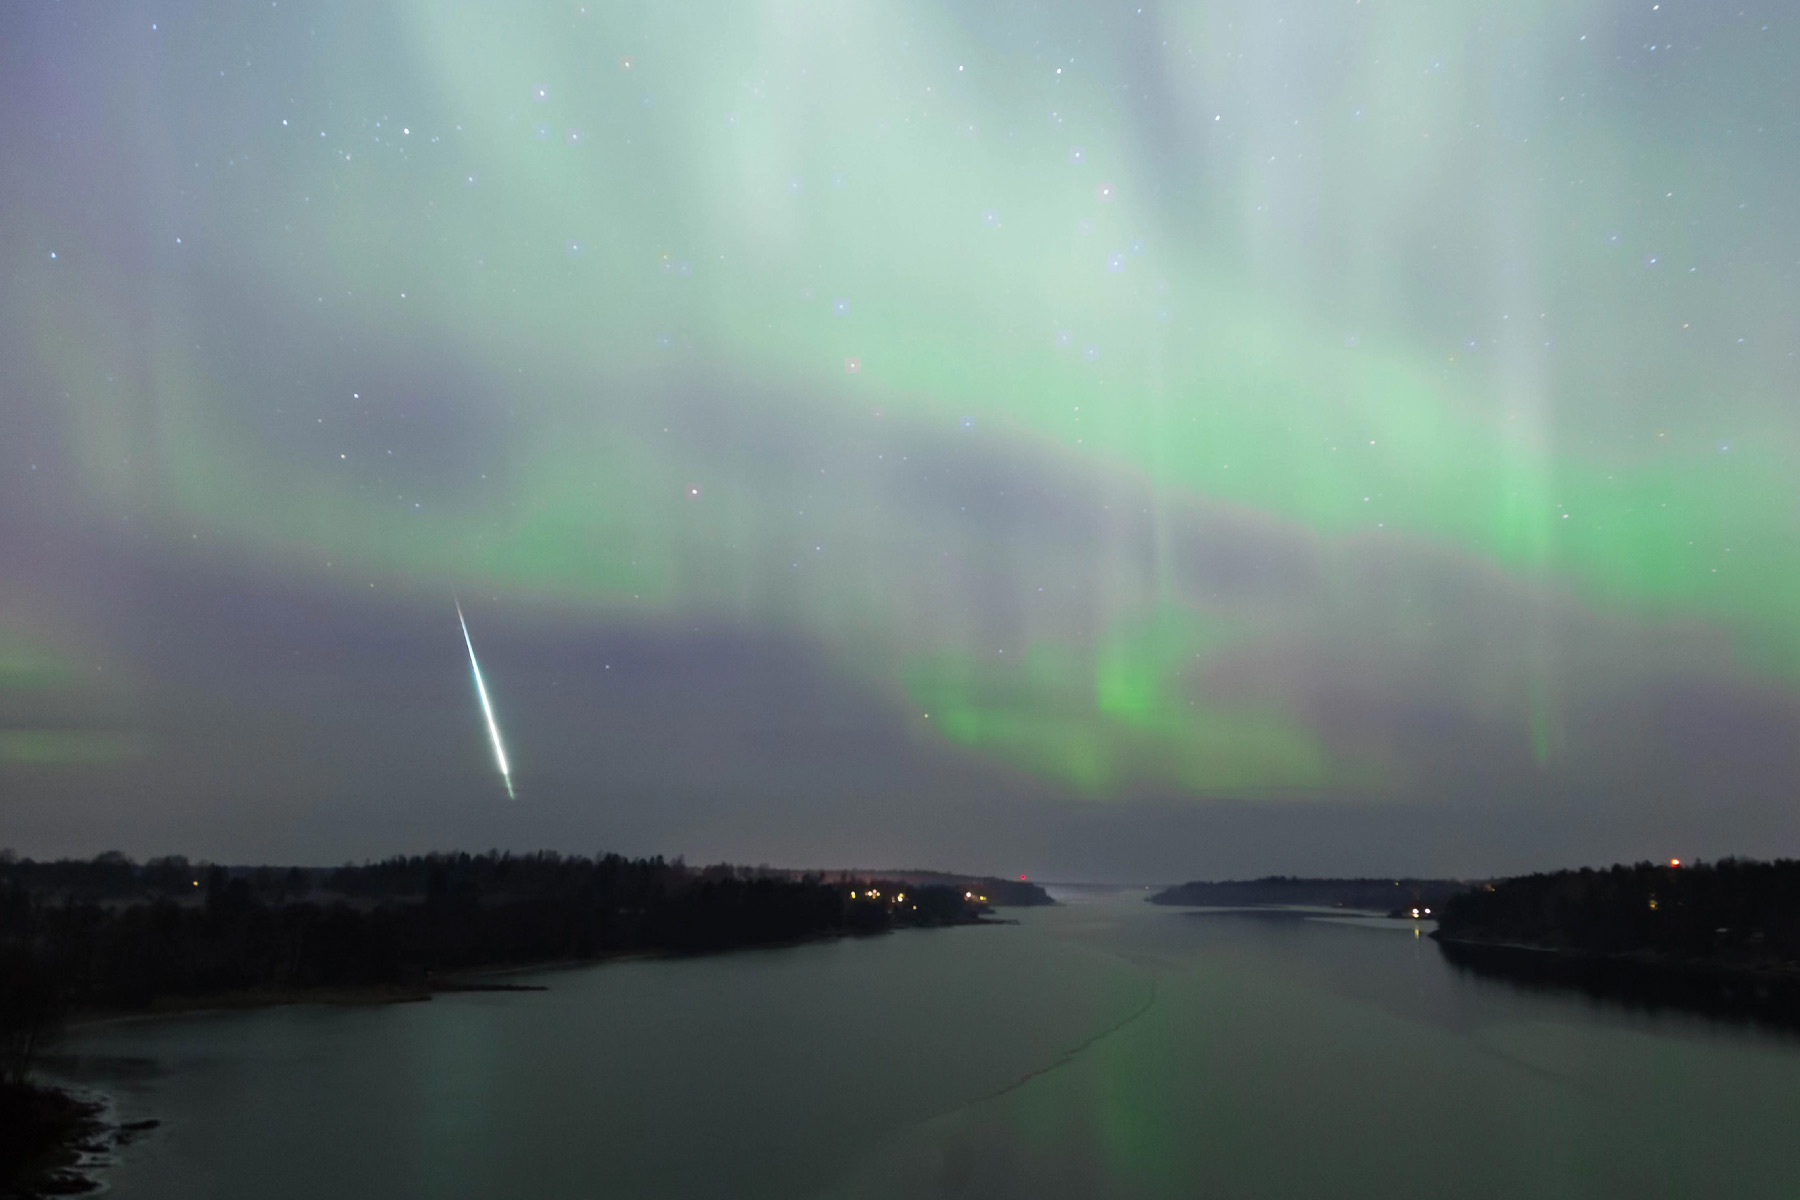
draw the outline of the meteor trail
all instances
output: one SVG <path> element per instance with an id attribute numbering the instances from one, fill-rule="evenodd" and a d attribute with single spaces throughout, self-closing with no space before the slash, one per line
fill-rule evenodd
<path id="1" fill-rule="evenodd" d="M 516 799 L 510 775 L 510 769 L 485 686 L 459 602 L 453 597 L 469 656 L 477 690 L 495 752 L 497 763 L 510 799 Z"/>

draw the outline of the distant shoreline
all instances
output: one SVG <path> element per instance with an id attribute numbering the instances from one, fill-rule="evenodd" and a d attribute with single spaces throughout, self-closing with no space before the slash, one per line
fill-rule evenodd
<path id="1" fill-rule="evenodd" d="M 1350 878 L 1269 876 L 1251 880 L 1193 881 L 1165 888 L 1146 898 L 1149 903 L 1166 906 L 1268 908 L 1299 906 L 1380 913 L 1395 916 L 1428 916 L 1455 896 L 1468 891 L 1474 884 L 1458 880 L 1417 878 Z"/>

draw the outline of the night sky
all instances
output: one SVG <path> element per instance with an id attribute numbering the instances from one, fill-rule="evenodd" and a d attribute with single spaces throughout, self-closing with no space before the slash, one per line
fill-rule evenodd
<path id="1" fill-rule="evenodd" d="M 1131 881 L 1288 871 L 1486 873 L 1620 859 L 1800 853 L 1800 18 L 1782 3 L 1381 0 L 936 4 L 350 0 L 160 4 L 30 2 L 0 9 L 0 836 L 19 851 L 325 863 L 434 848 L 605 850 L 797 865 L 925 866 Z M 508 799 L 456 619 L 461 600 L 518 791 Z"/>

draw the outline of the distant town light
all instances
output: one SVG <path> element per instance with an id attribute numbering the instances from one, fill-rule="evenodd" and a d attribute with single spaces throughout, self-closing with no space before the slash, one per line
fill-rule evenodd
<path id="1" fill-rule="evenodd" d="M 1671 858 L 1669 865 L 1673 868 L 1679 868 L 1681 865 L 1681 860 L 1678 858 Z"/>

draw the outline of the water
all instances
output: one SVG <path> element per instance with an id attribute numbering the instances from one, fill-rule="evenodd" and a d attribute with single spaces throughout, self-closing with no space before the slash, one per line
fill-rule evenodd
<path id="1" fill-rule="evenodd" d="M 1147 906 L 1128 893 L 1019 913 L 1020 925 L 933 931 L 688 960 L 635 961 L 543 974 L 546 993 L 466 994 L 383 1008 L 294 1007 L 93 1026 L 72 1040 L 66 1074 L 117 1096 L 123 1117 L 160 1116 L 164 1126 L 125 1152 L 108 1177 L 119 1198 L 509 1197 L 1331 1197 L 1800 1196 L 1800 1040 L 1682 1017 L 1647 1015 L 1464 976 L 1402 923 L 1189 913 Z"/>

